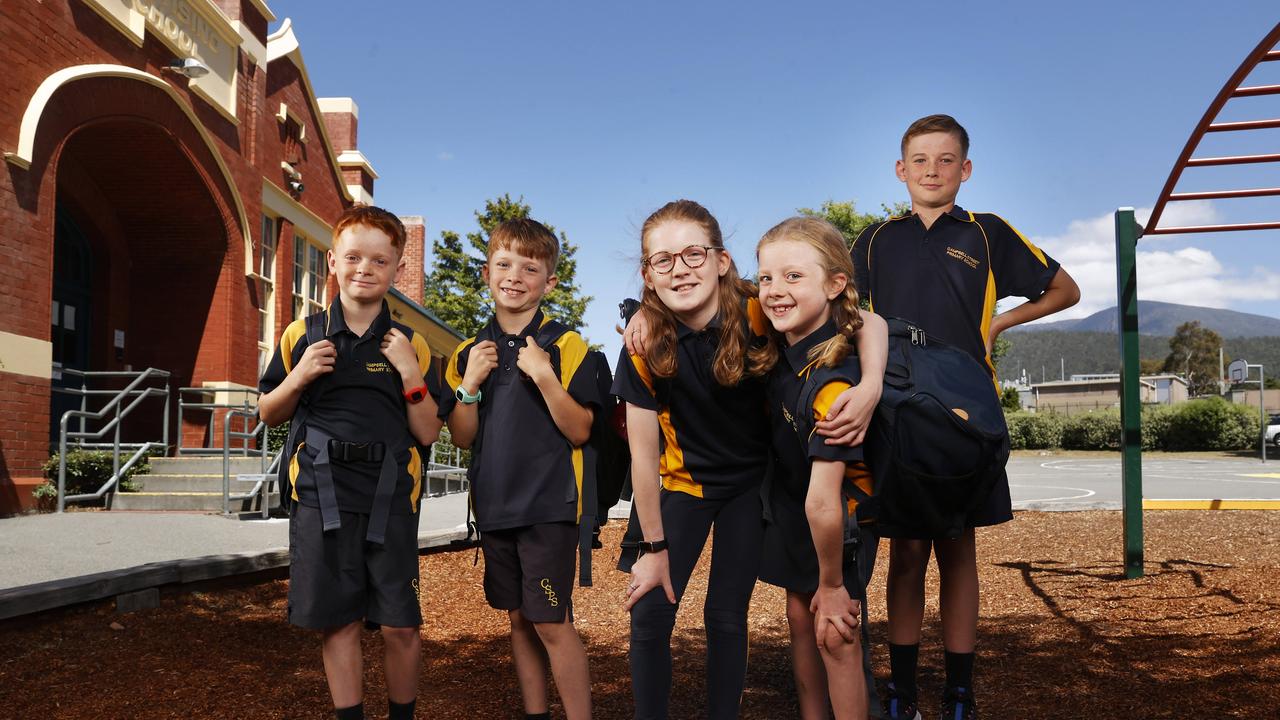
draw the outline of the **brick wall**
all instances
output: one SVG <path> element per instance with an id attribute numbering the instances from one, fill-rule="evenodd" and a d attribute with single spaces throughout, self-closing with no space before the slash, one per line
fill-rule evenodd
<path id="1" fill-rule="evenodd" d="M 0 516 L 17 513 L 33 507 L 34 502 L 30 492 L 43 481 L 40 471 L 42 465 L 48 458 L 49 380 L 0 372 L 0 396 L 6 399 L 0 406 Z"/>
<path id="2" fill-rule="evenodd" d="M 424 297 L 424 263 L 425 241 L 425 224 L 422 216 L 406 216 L 401 218 L 406 230 L 406 243 L 403 255 L 405 262 L 405 270 L 395 285 L 397 289 L 415 302 L 422 304 Z"/>

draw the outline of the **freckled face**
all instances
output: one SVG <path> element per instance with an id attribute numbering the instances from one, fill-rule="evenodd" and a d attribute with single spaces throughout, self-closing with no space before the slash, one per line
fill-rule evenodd
<path id="1" fill-rule="evenodd" d="M 759 282 L 759 299 L 770 321 L 776 330 L 784 334 L 790 345 L 803 339 L 821 327 L 830 318 L 830 302 L 844 290 L 848 280 L 843 274 L 831 276 L 825 271 L 818 250 L 808 243 L 789 240 L 778 240 L 758 248 Z"/>
<path id="2" fill-rule="evenodd" d="M 336 279 L 340 295 L 361 304 L 380 302 L 403 271 L 405 264 L 400 252 L 386 233 L 381 230 L 366 226 L 356 225 L 345 228 L 335 240 L 333 248 L 328 253 L 329 271 Z"/>

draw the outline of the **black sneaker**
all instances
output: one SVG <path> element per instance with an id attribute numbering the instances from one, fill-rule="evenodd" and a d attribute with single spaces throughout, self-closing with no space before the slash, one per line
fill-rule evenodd
<path id="1" fill-rule="evenodd" d="M 942 701 L 939 718 L 941 720 L 976 720 L 977 716 L 976 705 L 971 688 L 961 687 L 952 687 L 945 690 Z"/>
<path id="2" fill-rule="evenodd" d="M 920 720 L 923 718 L 918 711 L 916 698 L 910 698 L 898 693 L 893 683 L 889 682 L 886 689 L 886 694 L 883 700 L 884 717 L 888 720 Z"/>

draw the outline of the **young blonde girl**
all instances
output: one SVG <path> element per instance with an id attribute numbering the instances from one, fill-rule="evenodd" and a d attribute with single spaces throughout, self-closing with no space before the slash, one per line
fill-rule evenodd
<path id="1" fill-rule="evenodd" d="M 827 416 L 836 397 L 858 382 L 863 363 L 883 368 L 887 334 L 885 322 L 871 312 L 859 312 L 851 262 L 842 235 L 826 221 L 799 216 L 780 223 L 763 236 L 756 250 L 759 263 L 759 300 L 773 328 L 765 345 L 752 351 L 751 361 L 772 367 L 768 393 L 776 471 L 770 481 L 767 502 L 771 520 L 767 528 L 760 578 L 787 590 L 787 615 L 791 632 L 793 665 L 801 714 L 806 719 L 827 718 L 828 701 L 837 719 L 867 717 L 869 696 L 864 649 L 865 584 L 874 560 L 876 536 L 863 529 L 859 542 L 845 547 L 845 520 L 858 512 L 852 485 L 869 495 L 873 488 L 859 447 L 830 445 L 798 424 L 798 416 L 818 421 Z M 830 379 L 803 408 L 801 392 L 812 373 L 830 367 L 845 379 Z M 878 358 L 861 358 L 853 352 L 855 337 L 879 337 Z"/>

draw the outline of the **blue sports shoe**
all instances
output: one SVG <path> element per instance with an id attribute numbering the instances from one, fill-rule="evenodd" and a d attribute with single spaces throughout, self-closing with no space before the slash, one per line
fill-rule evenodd
<path id="1" fill-rule="evenodd" d="M 923 720 L 918 710 L 917 703 L 914 698 L 910 698 L 898 693 L 893 683 L 888 682 L 885 696 L 883 700 L 884 716 L 887 720 Z"/>
<path id="2" fill-rule="evenodd" d="M 972 690 L 964 687 L 952 687 L 945 690 L 943 697 L 939 716 L 940 720 L 976 720 L 977 716 L 976 704 L 974 700 Z"/>

